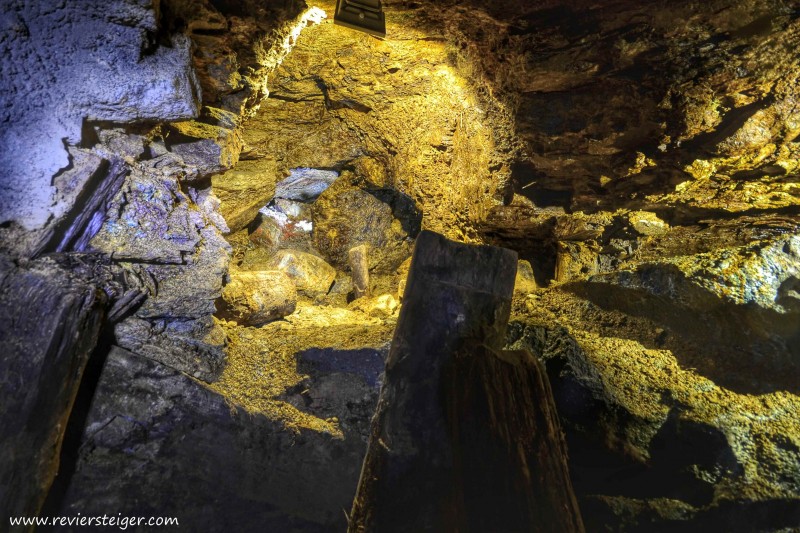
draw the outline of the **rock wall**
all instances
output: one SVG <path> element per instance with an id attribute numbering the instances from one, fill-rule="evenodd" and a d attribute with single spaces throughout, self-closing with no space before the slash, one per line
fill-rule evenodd
<path id="1" fill-rule="evenodd" d="M 1 120 L 5 123 L 0 141 L 4 148 L 0 160 L 0 222 L 14 221 L 29 230 L 41 228 L 59 207 L 56 189 L 51 180 L 58 172 L 69 168 L 72 161 L 65 145 L 92 144 L 86 136 L 86 123 L 104 121 L 124 124 L 194 118 L 199 112 L 200 88 L 190 62 L 190 41 L 184 34 L 164 35 L 159 33 L 157 3 L 123 0 L 74 3 L 65 2 L 45 3 L 34 1 L 14 0 L 4 6 L 2 18 L 2 62 L 4 103 Z"/>

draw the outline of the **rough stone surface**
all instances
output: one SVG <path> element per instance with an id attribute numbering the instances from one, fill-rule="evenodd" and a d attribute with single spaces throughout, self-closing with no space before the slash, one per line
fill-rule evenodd
<path id="1" fill-rule="evenodd" d="M 17 265 L 4 258 L 0 258 L 0 354 L 0 402 L 3 406 L 0 422 L 3 428 L 0 443 L 3 459 L 0 463 L 0 513 L 6 521 L 9 516 L 37 516 L 58 469 L 62 439 L 84 368 L 97 341 L 107 299 L 101 289 L 108 272 L 103 275 L 103 266 L 76 257 L 61 264 L 49 258 Z M 88 280 L 96 277 L 94 285 Z"/>
<path id="2" fill-rule="evenodd" d="M 4 148 L 0 156 L 0 221 L 16 221 L 28 229 L 43 227 L 58 201 L 51 183 L 53 176 L 70 164 L 64 144 L 77 145 L 82 139 L 83 120 L 127 123 L 145 120 L 177 120 L 195 117 L 198 113 L 199 87 L 191 69 L 190 42 L 185 36 L 176 34 L 160 45 L 156 36 L 159 30 L 154 3 L 125 0 L 46 4 L 27 0 L 12 0 L 4 5 L 2 20 L 3 39 L 1 45 L 4 99 L 0 121 L 7 125 L 0 134 L 0 143 Z"/>
<path id="3" fill-rule="evenodd" d="M 195 531 L 329 531 L 345 528 L 346 520 L 342 508 L 350 504 L 363 454 L 363 439 L 356 433 L 340 434 L 287 427 L 281 422 L 230 404 L 223 396 L 179 372 L 151 360 L 115 347 L 108 355 L 86 423 L 74 474 L 59 502 L 58 510 L 65 515 L 102 516 L 111 506 L 124 516 L 178 516 L 180 527 Z M 336 395 L 320 391 L 311 402 L 311 409 L 344 419 L 341 402 L 362 403 L 352 423 L 365 419 L 377 393 L 363 378 L 347 381 L 352 372 L 322 369 L 314 374 L 329 387 L 346 380 L 348 387 Z"/>
<path id="4" fill-rule="evenodd" d="M 235 271 L 230 273 L 231 280 L 223 287 L 222 298 L 227 306 L 227 313 L 237 321 L 245 325 L 259 326 L 292 313 L 295 309 L 296 304 L 297 290 L 293 281 L 285 272 L 278 270 L 261 270 L 257 271 Z"/>
<path id="5" fill-rule="evenodd" d="M 276 252 L 267 264 L 274 269 L 284 272 L 295 284 L 298 291 L 312 297 L 327 294 L 336 277 L 336 270 L 318 256 L 297 250 L 284 249 Z"/>
<path id="6" fill-rule="evenodd" d="M 394 27 L 385 40 L 363 39 L 358 32 L 329 23 L 307 28 L 297 40 L 294 49 L 268 79 L 271 93 L 245 131 L 245 142 L 257 152 L 275 157 L 283 168 L 307 167 L 343 170 L 349 167 L 381 187 L 394 188 L 412 198 L 425 216 L 425 227 L 459 239 L 476 239 L 475 226 L 508 191 L 512 156 L 518 148 L 509 135 L 512 128 L 508 109 L 501 109 L 469 82 L 475 71 L 460 71 L 453 63 L 454 55 L 444 34 L 447 24 L 427 25 L 426 18 L 433 16 L 425 8 L 397 4 L 387 22 Z M 331 14 L 336 6 L 331 1 L 318 4 Z"/>
<path id="7" fill-rule="evenodd" d="M 281 198 L 305 202 L 312 201 L 318 197 L 323 192 L 338 178 L 339 174 L 334 171 L 309 168 L 298 168 L 292 169 L 289 176 L 277 184 L 275 194 L 276 198 Z"/>
<path id="8" fill-rule="evenodd" d="M 104 252 L 119 262 L 126 272 L 126 284 L 142 291 L 148 296 L 132 316 L 115 327 L 118 344 L 209 382 L 217 378 L 223 363 L 224 337 L 210 318 L 215 311 L 214 301 L 221 296 L 223 280 L 228 268 L 231 247 L 221 236 L 220 228 L 214 224 L 215 217 L 207 215 L 209 194 L 195 191 L 192 196 L 201 203 L 196 205 L 180 188 L 179 181 L 183 168 L 177 161 L 157 167 L 149 161 L 135 166 L 120 190 L 110 203 L 108 214 L 100 230 L 89 243 L 92 250 Z"/>
<path id="9" fill-rule="evenodd" d="M 360 245 L 368 245 L 371 251 L 368 259 L 369 269 L 378 272 L 390 272 L 411 254 L 413 240 L 420 231 L 421 214 L 411 199 L 395 190 L 366 185 L 362 187 L 353 183 L 354 178 L 350 173 L 344 175 L 322 194 L 313 205 L 313 238 L 315 246 L 335 265 L 346 269 L 349 265 L 349 250 Z"/>
<path id="10" fill-rule="evenodd" d="M 221 212 L 231 232 L 235 232 L 243 228 L 255 220 L 260 209 L 266 205 L 274 196 L 275 184 L 281 177 L 274 159 L 265 158 L 263 159 L 242 161 L 232 169 L 221 175 L 213 176 L 212 181 L 213 192 L 221 201 Z"/>
<path id="11" fill-rule="evenodd" d="M 514 289 L 515 292 L 525 293 L 524 294 L 533 292 L 538 288 L 531 264 L 525 260 L 519 260 L 518 263 Z"/>

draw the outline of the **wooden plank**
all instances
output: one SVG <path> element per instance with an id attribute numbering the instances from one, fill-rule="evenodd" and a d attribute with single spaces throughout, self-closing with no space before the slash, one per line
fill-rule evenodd
<path id="1" fill-rule="evenodd" d="M 444 397 L 447 404 L 447 419 L 453 451 L 453 530 L 462 532 L 507 531 L 541 533 L 583 532 L 582 521 L 568 472 L 566 446 L 548 380 L 543 365 L 527 351 L 498 351 L 480 344 L 463 347 L 446 368 L 444 374 Z"/>

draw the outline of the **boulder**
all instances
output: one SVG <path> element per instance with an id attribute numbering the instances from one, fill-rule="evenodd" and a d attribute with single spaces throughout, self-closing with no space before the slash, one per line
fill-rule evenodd
<path id="1" fill-rule="evenodd" d="M 345 269 L 349 264 L 349 249 L 365 244 L 370 246 L 369 267 L 371 271 L 387 273 L 392 271 L 410 255 L 413 241 L 420 230 L 422 215 L 411 198 L 391 188 L 379 188 L 366 183 L 358 184 L 351 173 L 343 173 L 342 177 L 324 192 L 313 205 L 313 241 L 316 248 L 336 266 Z"/>
<path id="2" fill-rule="evenodd" d="M 294 282 L 298 291 L 312 297 L 328 293 L 336 277 L 336 270 L 322 259 L 312 254 L 297 250 L 284 249 L 279 251 L 269 260 L 268 266 L 286 273 Z"/>
<path id="3" fill-rule="evenodd" d="M 515 281 L 514 291 L 520 293 L 530 293 L 534 291 L 538 288 L 530 262 L 525 260 L 519 260 L 517 270 Z"/>
<path id="4" fill-rule="evenodd" d="M 277 270 L 270 271 L 231 271 L 231 281 L 223 288 L 222 298 L 227 307 L 220 312 L 223 317 L 228 316 L 245 325 L 254 326 L 260 326 L 274 320 L 281 318 L 294 312 L 296 304 L 297 292 L 294 283 L 284 272 Z"/>
<path id="5" fill-rule="evenodd" d="M 280 175 L 275 159 L 269 158 L 265 158 L 257 160 L 247 160 L 239 162 L 235 167 L 221 175 L 212 176 L 212 185 L 214 193 L 221 202 L 220 210 L 231 232 L 234 233 L 244 228 L 256 218 L 260 209 L 266 205 L 273 197 L 275 189 L 275 184 Z"/>

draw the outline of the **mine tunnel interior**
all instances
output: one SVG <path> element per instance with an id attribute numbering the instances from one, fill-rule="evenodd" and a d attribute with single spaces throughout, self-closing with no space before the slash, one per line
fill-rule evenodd
<path id="1" fill-rule="evenodd" d="M 48 67 L 56 73 L 37 107 L 26 83 L 9 81 L 3 138 L 0 249 L 7 352 L 0 400 L 11 407 L 0 421 L 13 430 L 0 443 L 22 459 L 4 466 L 0 504 L 18 514 L 178 516 L 183 527 L 206 531 L 346 531 L 404 299 L 415 243 L 427 231 L 456 242 L 513 249 L 519 259 L 502 349 L 529 351 L 543 366 L 566 443 L 568 472 L 586 531 L 790 531 L 800 524 L 800 236 L 800 10 L 781 0 L 658 3 L 525 1 L 380 2 L 386 18 L 385 39 L 333 23 L 334 2 L 166 0 L 147 6 L 116 0 L 105 6 L 44 8 L 19 0 L 8 10 L 9 50 L 37 54 L 38 60 L 3 60 L 9 71 L 38 77 Z M 463 265 L 491 277 L 494 265 Z"/>

